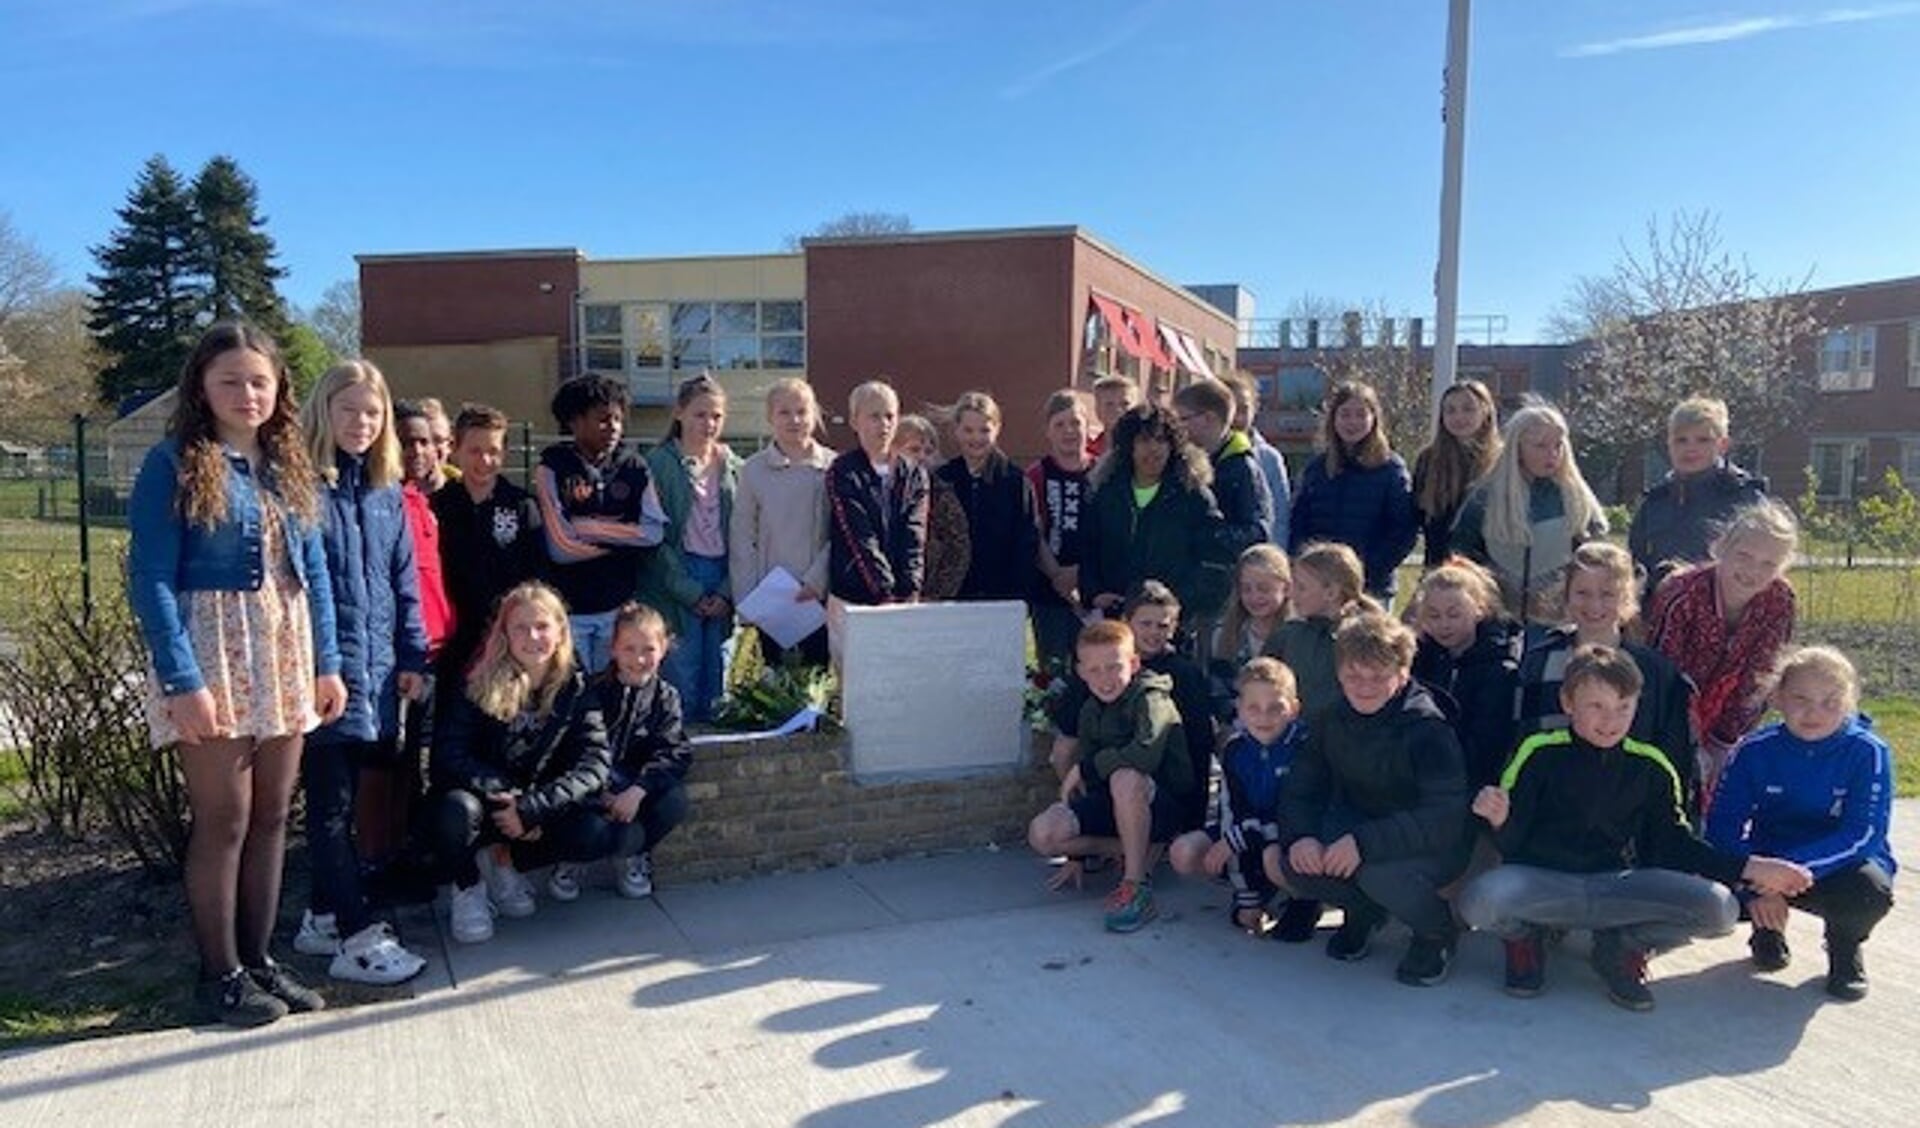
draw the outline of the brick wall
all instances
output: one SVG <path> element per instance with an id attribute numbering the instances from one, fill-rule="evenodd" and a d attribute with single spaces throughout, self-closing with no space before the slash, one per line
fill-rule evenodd
<path id="1" fill-rule="evenodd" d="M 693 811 L 656 854 L 658 879 L 666 885 L 785 871 L 806 870 L 989 844 L 1024 844 L 1027 822 L 1057 795 L 1057 782 L 1047 765 L 1044 745 L 1037 743 L 1026 767 L 1020 771 L 948 780 L 871 784 L 856 784 L 848 770 L 848 737 L 813 734 L 781 740 L 699 746 L 686 782 Z"/>

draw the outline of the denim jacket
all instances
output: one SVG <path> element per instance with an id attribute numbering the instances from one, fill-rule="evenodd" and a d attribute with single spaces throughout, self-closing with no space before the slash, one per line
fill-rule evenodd
<path id="1" fill-rule="evenodd" d="M 336 643 L 333 595 L 318 525 L 307 525 L 282 507 L 269 482 L 258 479 L 248 460 L 230 448 L 222 448 L 228 463 L 226 517 L 212 529 L 186 521 L 179 508 L 180 443 L 171 437 L 148 450 L 128 503 L 132 541 L 128 566 L 129 602 L 139 622 L 163 694 L 171 696 L 206 687 L 191 646 L 181 608 L 180 593 L 197 590 L 258 591 L 268 562 L 263 559 L 262 501 L 280 507 L 289 559 L 308 601 L 317 674 L 338 674 L 341 662 Z"/>

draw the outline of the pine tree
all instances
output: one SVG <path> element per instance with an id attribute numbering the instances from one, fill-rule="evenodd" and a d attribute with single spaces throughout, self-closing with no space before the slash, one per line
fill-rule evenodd
<path id="1" fill-rule="evenodd" d="M 197 217 L 197 238 L 200 268 L 206 279 L 205 311 L 208 321 L 236 318 L 247 319 L 279 340 L 283 340 L 290 325 L 286 305 L 276 290 L 276 282 L 287 272 L 273 263 L 276 245 L 264 229 L 264 218 L 257 214 L 258 186 L 231 158 L 223 155 L 208 160 L 193 183 L 192 196 Z"/>
<path id="2" fill-rule="evenodd" d="M 162 154 L 148 159 L 118 215 L 122 224 L 104 245 L 91 249 L 100 271 L 88 277 L 94 291 L 93 312 L 87 325 L 112 362 L 99 373 L 98 392 L 103 402 L 112 402 L 134 392 L 164 388 L 176 380 L 199 327 L 197 316 L 204 292 L 199 278 L 194 207 L 181 179 Z"/>

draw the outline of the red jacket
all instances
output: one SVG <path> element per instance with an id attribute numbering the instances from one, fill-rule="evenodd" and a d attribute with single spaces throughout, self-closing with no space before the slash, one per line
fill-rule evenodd
<path id="1" fill-rule="evenodd" d="M 443 580 L 438 521 L 432 510 L 429 497 L 410 482 L 403 485 L 402 496 L 407 525 L 413 541 L 423 623 L 428 639 L 430 654 L 436 654 L 453 629 L 454 617 Z"/>

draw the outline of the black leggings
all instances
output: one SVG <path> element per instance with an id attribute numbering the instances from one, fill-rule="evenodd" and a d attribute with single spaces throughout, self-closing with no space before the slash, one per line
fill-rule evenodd
<path id="1" fill-rule="evenodd" d="M 539 839 L 511 843 L 516 869 L 531 869 L 557 862 L 584 862 L 610 856 L 625 856 L 651 850 L 688 816 L 689 804 L 684 788 L 676 786 L 646 796 L 633 822 L 623 824 L 608 817 L 597 799 L 560 813 L 542 823 Z M 430 811 L 429 829 L 444 871 L 458 886 L 469 887 L 479 879 L 473 853 L 481 846 L 507 841 L 496 831 L 480 796 L 462 789 L 452 789 L 437 796 Z"/>

